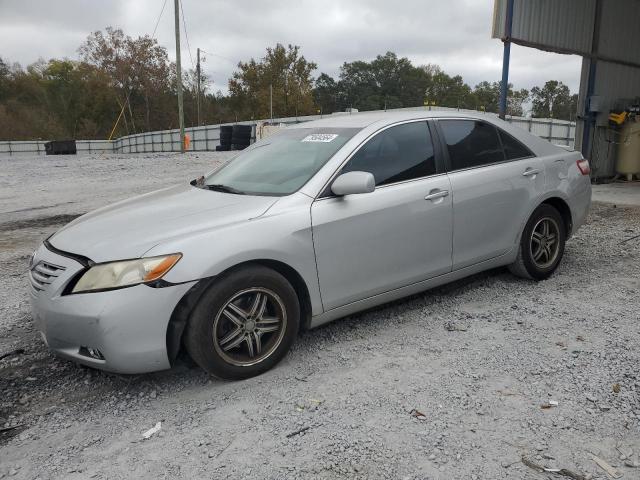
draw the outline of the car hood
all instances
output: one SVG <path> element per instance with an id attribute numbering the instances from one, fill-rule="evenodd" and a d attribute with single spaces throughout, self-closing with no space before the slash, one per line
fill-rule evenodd
<path id="1" fill-rule="evenodd" d="M 122 201 L 86 214 L 76 219 L 54 234 L 49 240 L 51 245 L 60 250 L 87 257 L 95 262 L 99 262 L 140 257 L 150 249 L 166 240 L 251 219 L 263 215 L 278 199 L 274 197 L 238 195 L 207 190 L 188 185 L 167 188 Z"/>

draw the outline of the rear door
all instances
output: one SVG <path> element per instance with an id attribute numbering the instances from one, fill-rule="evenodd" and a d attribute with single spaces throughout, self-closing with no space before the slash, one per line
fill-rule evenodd
<path id="1" fill-rule="evenodd" d="M 523 144 L 507 133 L 490 123 L 471 119 L 442 119 L 437 122 L 447 155 L 447 167 L 453 193 L 453 270 L 460 269 L 504 254 L 516 245 L 524 221 L 534 202 L 541 197 L 544 191 L 544 167 L 541 161 Z"/>
<path id="2" fill-rule="evenodd" d="M 332 195 L 329 189 L 314 202 L 311 208 L 314 246 L 323 305 L 328 310 L 414 283 L 451 270 L 452 211 L 449 179 L 437 161 L 427 121 L 418 121 L 394 125 L 383 130 L 372 137 L 351 157 L 339 173 L 363 171 L 372 173 L 376 180 L 375 192 L 339 197 Z"/>

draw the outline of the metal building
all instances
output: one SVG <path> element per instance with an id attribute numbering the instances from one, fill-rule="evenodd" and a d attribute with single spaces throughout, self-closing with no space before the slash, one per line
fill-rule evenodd
<path id="1" fill-rule="evenodd" d="M 612 177 L 615 173 L 615 156 L 619 140 L 609 121 L 609 113 L 639 104 L 640 90 L 640 0 L 494 0 L 493 37 L 505 41 L 505 74 L 508 74 L 508 42 L 552 52 L 579 55 L 583 57 L 578 104 L 576 136 L 575 144 L 592 163 L 592 170 L 595 177 Z"/>

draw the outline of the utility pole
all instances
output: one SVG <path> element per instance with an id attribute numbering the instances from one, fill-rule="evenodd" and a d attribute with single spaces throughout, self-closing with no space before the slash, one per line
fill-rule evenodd
<path id="1" fill-rule="evenodd" d="M 271 82 L 270 87 L 270 119 L 272 123 L 273 121 L 273 87 Z"/>
<path id="2" fill-rule="evenodd" d="M 180 6 L 179 4 L 180 0 L 174 0 L 175 14 L 175 26 L 176 48 L 176 63 L 177 85 L 178 106 L 178 110 L 180 133 L 180 152 L 184 154 L 184 141 L 185 137 L 184 124 L 183 95 L 182 87 L 181 68 L 180 30 L 180 21 L 179 16 Z"/>
<path id="3" fill-rule="evenodd" d="M 200 108 L 201 83 L 201 77 L 200 54 L 200 48 L 197 48 L 197 63 L 196 67 L 197 75 L 197 125 L 199 126 L 201 125 Z"/>

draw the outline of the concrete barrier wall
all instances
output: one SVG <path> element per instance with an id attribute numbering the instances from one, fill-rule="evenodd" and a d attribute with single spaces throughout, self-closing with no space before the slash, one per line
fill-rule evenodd
<path id="1" fill-rule="evenodd" d="M 178 129 L 142 133 L 121 137 L 113 141 L 113 151 L 120 153 L 174 152 L 180 151 L 180 138 Z M 202 126 L 198 127 L 189 127 L 185 128 L 185 134 L 189 136 L 190 140 L 189 151 L 213 151 L 219 143 L 220 136 L 219 132 L 222 125 L 235 125 L 232 123 L 227 124 Z M 236 123 L 243 125 L 255 125 L 256 121 L 247 121 Z M 255 139 L 255 130 L 253 136 Z"/>
<path id="2" fill-rule="evenodd" d="M 172 129 L 124 136 L 114 140 L 76 140 L 78 154 L 109 153 L 133 153 L 176 152 L 180 151 L 179 129 Z M 555 144 L 566 145 L 573 148 L 575 135 L 575 122 L 553 119 L 547 119 L 516 117 L 508 117 L 507 121 Z M 189 151 L 213 151 L 219 143 L 219 137 L 220 125 L 208 125 L 197 127 L 188 127 L 184 130 L 191 140 Z M 44 141 L 0 141 L 0 155 L 9 155 L 36 154 L 45 155 Z M 288 124 L 299 123 L 328 117 L 328 115 L 314 115 L 297 117 L 275 118 L 272 122 Z M 421 111 L 425 110 L 448 111 L 462 111 L 477 114 L 477 111 L 465 110 L 443 107 L 412 107 L 401 109 L 391 109 L 387 111 Z M 257 121 L 246 121 L 237 123 L 244 125 L 256 125 Z M 492 113 L 483 113 L 483 115 L 497 115 Z M 347 115 L 350 113 L 341 113 L 338 115 Z M 221 125 L 234 125 L 232 123 Z M 358 112 L 350 114 L 358 115 Z M 255 139 L 255 128 L 253 135 Z"/>
<path id="3" fill-rule="evenodd" d="M 45 155 L 45 145 L 46 141 L 0 141 L 0 155 L 18 156 L 19 155 Z M 106 140 L 76 140 L 77 154 L 110 153 L 114 152 L 114 146 L 112 141 Z"/>

